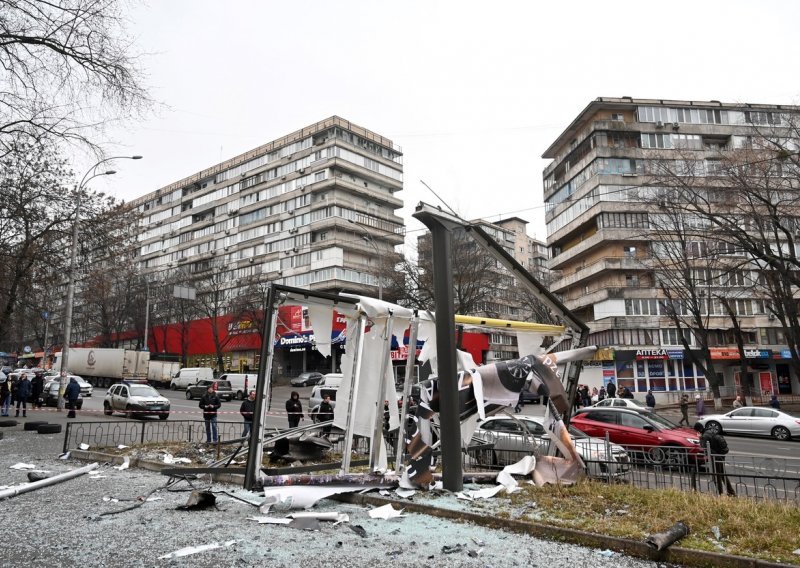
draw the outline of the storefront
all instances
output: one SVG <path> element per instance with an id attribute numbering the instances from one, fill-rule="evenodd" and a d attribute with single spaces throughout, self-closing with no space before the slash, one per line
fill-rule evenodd
<path id="1" fill-rule="evenodd" d="M 678 391 L 704 391 L 706 387 L 706 380 L 701 370 L 688 359 L 682 349 L 673 349 L 654 348 L 634 350 L 615 350 L 614 368 L 603 367 L 603 381 L 605 386 L 610 380 L 615 379 L 618 390 L 625 387 L 634 393 L 645 393 L 649 390 L 655 392 Z"/>

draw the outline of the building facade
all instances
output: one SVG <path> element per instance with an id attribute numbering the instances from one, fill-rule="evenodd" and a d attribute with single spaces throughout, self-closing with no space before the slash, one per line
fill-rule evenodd
<path id="1" fill-rule="evenodd" d="M 548 245 L 554 281 L 551 289 L 591 327 L 589 342 L 599 347 L 596 359 L 587 366 L 583 376 L 593 386 L 612 380 L 639 395 L 651 389 L 657 394 L 707 390 L 708 379 L 687 354 L 680 335 L 685 333 L 692 349 L 696 346 L 694 330 L 678 329 L 668 313 L 682 303 L 663 285 L 668 245 L 662 243 L 665 225 L 675 234 L 675 224 L 691 224 L 686 216 L 673 224 L 664 211 L 670 211 L 670 184 L 677 186 L 717 175 L 730 154 L 753 145 L 754 128 L 788 129 L 788 118 L 797 108 L 690 101 L 649 100 L 626 98 L 598 98 L 590 103 L 542 155 L 552 161 L 543 172 Z M 710 330 L 708 346 L 723 396 L 731 394 L 746 380 L 755 393 L 798 393 L 800 385 L 792 367 L 786 337 L 763 297 L 754 292 L 763 277 L 740 251 L 725 249 L 711 237 L 682 243 L 684 255 L 691 262 L 724 257 L 729 264 L 708 270 L 705 313 L 701 314 Z M 716 299 L 730 297 L 745 341 L 746 359 L 741 359 L 729 316 Z M 679 171 L 671 181 L 659 173 L 666 164 Z M 785 214 L 797 215 L 796 209 Z"/>
<path id="2" fill-rule="evenodd" d="M 138 278 L 147 282 L 148 317 L 143 300 L 126 332 L 116 334 L 115 341 L 122 347 L 139 347 L 145 334 L 143 320 L 149 322 L 145 343 L 153 353 L 181 353 L 186 364 L 217 367 L 212 330 L 223 345 L 225 368 L 233 370 L 256 370 L 261 345 L 259 316 L 269 282 L 324 292 L 347 292 L 377 296 L 380 264 L 392 260 L 397 245 L 404 243 L 405 225 L 396 213 L 404 204 L 397 195 L 403 188 L 402 152 L 392 141 L 335 115 L 153 191 L 131 202 L 139 214 L 135 248 L 131 260 Z M 313 346 L 315 341 L 337 341 L 333 338 L 313 338 L 304 315 L 292 313 L 278 330 L 287 339 L 277 343 L 276 366 L 283 374 L 295 375 L 307 369 L 333 370 L 342 347 L 338 346 L 333 360 L 322 360 Z M 58 345 L 60 318 L 56 318 L 53 331 Z M 79 279 L 78 289 L 84 291 L 88 283 Z"/>

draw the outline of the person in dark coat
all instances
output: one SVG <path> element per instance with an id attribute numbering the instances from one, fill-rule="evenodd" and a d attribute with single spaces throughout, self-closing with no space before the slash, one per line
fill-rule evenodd
<path id="1" fill-rule="evenodd" d="M 80 396 L 80 386 L 75 378 L 71 377 L 69 382 L 64 392 L 64 397 L 69 411 L 67 417 L 70 418 L 75 418 L 76 414 L 77 402 Z"/>
<path id="2" fill-rule="evenodd" d="M 2 405 L 2 412 L 0 416 L 6 417 L 9 416 L 9 409 L 12 399 L 12 380 L 7 375 L 0 385 L 0 405 Z"/>
<path id="3" fill-rule="evenodd" d="M 606 387 L 607 398 L 615 398 L 616 396 L 616 386 L 614 382 L 613 381 L 609 381 Z"/>
<path id="4" fill-rule="evenodd" d="M 655 397 L 654 396 L 651 390 L 648 390 L 648 392 L 645 398 L 646 405 L 649 410 L 653 411 L 655 407 L 656 403 Z"/>
<path id="5" fill-rule="evenodd" d="M 725 456 L 729 451 L 728 445 L 722 434 L 711 428 L 705 428 L 699 421 L 694 425 L 694 429 L 701 434 L 700 443 L 702 449 L 710 453 L 712 464 L 712 469 L 719 495 L 723 495 L 723 480 L 728 496 L 737 496 L 729 479 L 725 473 Z"/>
<path id="6" fill-rule="evenodd" d="M 770 405 L 773 409 L 780 410 L 781 406 L 780 402 L 778 399 L 776 394 L 773 394 L 770 400 Z"/>
<path id="7" fill-rule="evenodd" d="M 23 374 L 17 384 L 16 391 L 16 396 L 17 400 L 16 407 L 16 416 L 19 417 L 20 409 L 22 405 L 23 417 L 26 417 L 27 401 L 31 394 L 31 383 L 26 374 Z"/>
<path id="8" fill-rule="evenodd" d="M 296 428 L 299 424 L 300 420 L 303 418 L 302 405 L 299 399 L 299 393 L 295 391 L 292 391 L 289 400 L 287 400 L 285 406 L 288 417 L 289 427 L 292 428 Z"/>
<path id="9" fill-rule="evenodd" d="M 32 391 L 31 394 L 32 404 L 33 408 L 41 408 L 41 398 L 44 386 L 44 376 L 42 371 L 37 371 L 34 377 L 31 382 L 31 387 Z"/>
<path id="10" fill-rule="evenodd" d="M 326 395 L 319 407 L 317 416 L 319 421 L 321 422 L 333 420 L 334 416 L 334 410 L 331 402 L 330 395 Z M 326 437 L 330 434 L 331 429 L 331 425 L 323 427 L 323 432 Z"/>
<path id="11" fill-rule="evenodd" d="M 689 396 L 685 394 L 681 397 L 680 404 L 681 419 L 679 422 L 679 426 L 685 424 L 688 428 L 690 424 L 688 415 L 689 405 Z"/>
<path id="12" fill-rule="evenodd" d="M 256 395 L 255 391 L 250 391 L 247 399 L 243 401 L 240 407 L 240 413 L 244 419 L 242 437 L 246 437 L 251 433 L 256 404 Z"/>
<path id="13" fill-rule="evenodd" d="M 199 402 L 199 406 L 203 411 L 203 416 L 205 423 L 207 439 L 207 443 L 216 443 L 218 440 L 217 411 L 221 406 L 221 402 L 213 386 L 214 385 L 210 385 L 205 393 L 201 398 Z"/>

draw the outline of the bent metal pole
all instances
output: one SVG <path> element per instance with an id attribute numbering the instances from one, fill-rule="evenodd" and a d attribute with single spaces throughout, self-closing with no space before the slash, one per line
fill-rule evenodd
<path id="1" fill-rule="evenodd" d="M 61 474 L 38 481 L 6 489 L 0 492 L 0 500 L 8 498 L 48 486 L 57 484 L 85 474 L 99 467 L 99 463 L 95 462 L 84 467 Z"/>

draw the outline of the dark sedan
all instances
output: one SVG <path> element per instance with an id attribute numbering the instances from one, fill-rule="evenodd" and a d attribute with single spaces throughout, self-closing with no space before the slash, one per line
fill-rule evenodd
<path id="1" fill-rule="evenodd" d="M 297 387 L 314 386 L 320 383 L 323 379 L 323 374 L 316 372 L 304 372 L 299 375 L 295 377 L 290 380 L 290 384 Z"/>
<path id="2" fill-rule="evenodd" d="M 46 385 L 42 395 L 44 406 L 57 406 L 60 385 L 60 381 L 52 381 Z M 83 403 L 83 399 L 80 395 L 75 406 L 79 411 L 82 407 Z"/>
<path id="3" fill-rule="evenodd" d="M 221 400 L 228 401 L 232 400 L 234 398 L 235 394 L 229 381 L 221 380 L 199 380 L 196 384 L 188 386 L 186 390 L 186 399 L 200 398 L 206 393 L 209 386 L 213 387 L 217 395 Z"/>

